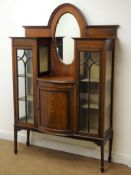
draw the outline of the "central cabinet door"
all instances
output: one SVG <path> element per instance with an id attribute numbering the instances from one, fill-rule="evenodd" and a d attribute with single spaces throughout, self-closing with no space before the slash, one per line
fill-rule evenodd
<path id="1" fill-rule="evenodd" d="M 63 134 L 70 134 L 72 131 L 73 110 L 73 89 L 67 88 L 66 86 L 66 89 L 61 87 L 61 85 L 59 89 L 59 85 L 55 85 L 58 86 L 54 88 L 40 87 L 39 90 L 39 130 L 43 132 L 49 132 Z"/>

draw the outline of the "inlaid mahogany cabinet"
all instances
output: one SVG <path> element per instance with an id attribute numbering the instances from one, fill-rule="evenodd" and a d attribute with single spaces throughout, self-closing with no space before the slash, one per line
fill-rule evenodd
<path id="1" fill-rule="evenodd" d="M 94 142 L 101 147 L 101 171 L 104 172 L 104 146 L 107 141 L 109 142 L 109 162 L 111 161 L 112 139 L 113 134 L 112 125 L 113 97 L 113 82 L 114 62 L 115 42 L 118 25 L 89 26 L 81 13 L 75 6 L 66 3 L 61 5 L 55 9 L 50 18 L 47 26 L 24 26 L 25 30 L 25 37 L 12 37 L 13 61 L 13 74 L 14 96 L 14 112 L 15 116 L 14 131 L 14 152 L 17 153 L 17 133 L 21 130 L 27 130 L 27 145 L 29 145 L 29 141 L 30 131 L 45 133 L 66 137 L 74 139 L 85 140 Z"/>

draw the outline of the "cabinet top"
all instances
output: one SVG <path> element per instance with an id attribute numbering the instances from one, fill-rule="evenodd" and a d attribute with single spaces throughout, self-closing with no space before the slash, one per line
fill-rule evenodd
<path id="1" fill-rule="evenodd" d="M 92 26 L 94 25 L 89 26 L 89 25 L 85 27 L 85 36 L 83 37 L 88 38 L 116 38 L 117 34 L 117 30 L 119 26 L 117 25 L 96 25 Z M 25 29 L 25 36 L 28 37 L 52 37 L 50 26 L 23 26 Z"/>
<path id="2" fill-rule="evenodd" d="M 47 82 L 58 83 L 75 83 L 75 80 L 73 76 L 57 76 L 47 75 L 49 76 L 44 76 L 37 79 L 38 80 Z"/>

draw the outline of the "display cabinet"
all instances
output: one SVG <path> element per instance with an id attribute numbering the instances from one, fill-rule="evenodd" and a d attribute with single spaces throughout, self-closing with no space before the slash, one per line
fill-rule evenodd
<path id="1" fill-rule="evenodd" d="M 27 130 L 27 144 L 29 147 L 30 131 L 45 133 L 66 137 L 74 139 L 92 141 L 101 147 L 101 171 L 104 172 L 104 146 L 108 140 L 109 144 L 109 163 L 111 160 L 112 140 L 113 136 L 112 123 L 113 99 L 113 84 L 114 64 L 115 42 L 118 25 L 96 26 L 89 26 L 80 11 L 73 5 L 67 3 L 61 5 L 55 9 L 50 18 L 48 26 L 24 26 L 25 30 L 25 37 L 12 37 L 13 63 L 13 75 L 14 97 L 14 112 L 15 116 L 14 129 L 14 152 L 17 153 L 17 134 L 19 130 Z"/>

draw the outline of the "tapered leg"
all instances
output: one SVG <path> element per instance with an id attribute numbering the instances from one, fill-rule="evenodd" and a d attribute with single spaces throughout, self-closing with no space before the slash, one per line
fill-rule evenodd
<path id="1" fill-rule="evenodd" d="M 102 141 L 101 144 L 101 172 L 104 172 L 104 141 Z"/>
<path id="2" fill-rule="evenodd" d="M 17 132 L 17 128 L 18 127 L 14 126 L 14 152 L 16 155 L 18 151 L 17 148 L 17 134 L 18 130 Z"/>
<path id="3" fill-rule="evenodd" d="M 112 137 L 109 141 L 109 153 L 108 162 L 111 162 L 112 158 L 111 153 L 112 155 Z"/>
<path id="4" fill-rule="evenodd" d="M 30 146 L 30 130 L 27 130 L 27 140 L 26 145 L 29 146 Z"/>

